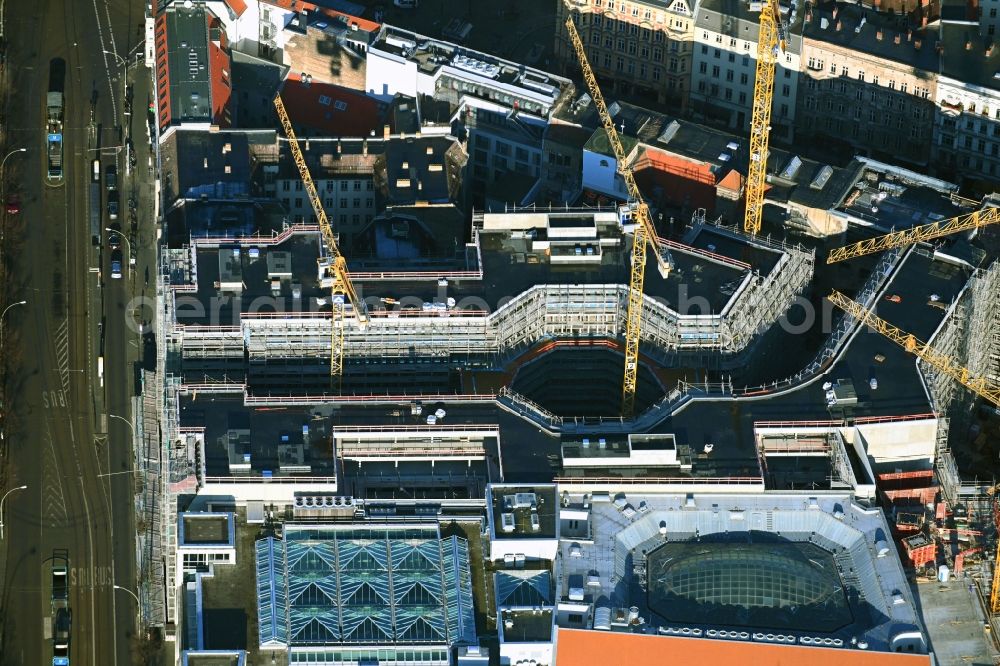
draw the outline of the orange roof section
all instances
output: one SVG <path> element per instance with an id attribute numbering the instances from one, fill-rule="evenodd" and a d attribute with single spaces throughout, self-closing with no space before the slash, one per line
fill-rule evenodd
<path id="1" fill-rule="evenodd" d="M 241 17 L 247 8 L 247 3 L 243 0 L 225 0 L 225 4 L 232 10 L 237 17 Z"/>
<path id="2" fill-rule="evenodd" d="M 745 664 L 755 666 L 894 666 L 931 666 L 930 656 L 845 649 L 812 647 L 738 641 L 732 641 L 559 628 L 557 635 L 556 666 L 606 666 L 610 664 L 627 664 L 631 666 L 661 666 L 666 663 L 703 665 L 720 664 Z"/>
<path id="3" fill-rule="evenodd" d="M 740 173 L 734 169 L 731 169 L 722 180 L 718 183 L 719 187 L 731 190 L 732 191 L 739 192 L 742 185 L 742 177 Z"/>

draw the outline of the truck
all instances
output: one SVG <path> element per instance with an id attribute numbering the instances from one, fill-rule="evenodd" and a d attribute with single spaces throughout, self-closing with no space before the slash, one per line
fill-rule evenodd
<path id="1" fill-rule="evenodd" d="M 49 180 L 63 180 L 63 134 L 64 100 L 63 88 L 65 75 L 65 60 L 57 58 L 50 62 L 49 88 L 46 98 L 47 117 L 46 130 L 46 136 L 47 172 Z"/>
<path id="2" fill-rule="evenodd" d="M 70 643 L 72 616 L 69 604 L 68 551 L 64 549 L 53 550 L 52 563 L 52 575 L 51 598 L 53 650 L 52 666 L 69 666 Z"/>

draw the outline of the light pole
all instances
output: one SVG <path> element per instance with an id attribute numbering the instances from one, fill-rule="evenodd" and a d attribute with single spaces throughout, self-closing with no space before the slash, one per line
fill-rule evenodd
<path id="1" fill-rule="evenodd" d="M 117 419 L 127 424 L 130 428 L 132 433 L 133 441 L 135 440 L 136 436 L 135 428 L 130 420 L 122 416 L 114 414 L 108 414 L 109 418 Z"/>
<path id="2" fill-rule="evenodd" d="M 12 493 L 19 490 L 23 490 L 27 489 L 27 485 L 23 485 L 18 487 L 12 488 L 6 492 L 0 500 L 0 540 L 2 540 L 4 535 L 3 508 L 3 504 L 7 497 Z"/>
<path id="3" fill-rule="evenodd" d="M 115 584 L 113 586 L 114 589 L 124 591 L 128 593 L 136 602 L 138 607 L 142 605 L 138 598 L 136 594 L 129 589 L 119 585 Z"/>
<path id="4" fill-rule="evenodd" d="M 131 244 L 127 236 L 120 231 L 120 230 L 109 227 L 105 227 L 105 231 L 109 233 L 113 233 L 117 234 L 120 238 L 124 240 L 129 254 L 129 265 L 134 265 L 133 259 L 132 248 Z"/>
<path id="5" fill-rule="evenodd" d="M 3 320 L 8 311 L 12 308 L 19 305 L 26 305 L 26 300 L 22 300 L 11 304 L 6 307 L 0 314 L 0 357 L 2 357 L 3 347 Z"/>
<path id="6" fill-rule="evenodd" d="M 14 154 L 27 152 L 27 148 L 21 148 L 10 151 L 0 162 L 0 201 L 6 207 L 6 197 L 5 176 L 4 167 L 6 160 Z M 3 235 L 3 230 L 0 226 L 0 245 L 2 245 Z"/>

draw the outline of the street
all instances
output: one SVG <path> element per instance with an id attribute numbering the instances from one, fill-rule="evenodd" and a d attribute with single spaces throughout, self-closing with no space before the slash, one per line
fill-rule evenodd
<path id="1" fill-rule="evenodd" d="M 155 273 L 152 220 L 149 212 L 152 182 L 146 167 L 149 152 L 144 113 L 149 90 L 148 73 L 140 64 L 127 70 L 139 115 L 124 117 L 125 63 L 135 63 L 131 51 L 139 42 L 144 5 L 124 0 L 72 2 L 41 0 L 35 3 L 6 3 L 3 7 L 6 48 L 4 152 L 28 148 L 8 160 L 2 177 L 7 191 L 20 194 L 20 220 L 2 240 L 8 270 L 3 305 L 24 299 L 26 304 L 12 309 L 3 320 L 0 354 L 11 369 L 6 379 L 0 491 L 26 484 L 27 489 L 10 494 L 3 507 L 4 539 L 0 544 L 0 569 L 2 573 L 0 665 L 51 663 L 52 643 L 49 636 L 52 550 L 68 549 L 72 664 L 130 664 L 137 617 L 135 567 L 132 399 L 136 387 L 134 367 L 141 346 L 137 329 L 127 325 L 129 299 L 142 292 L 144 270 Z M 125 233 L 123 279 L 111 279 L 106 234 L 102 234 L 103 249 L 92 244 L 88 216 L 88 191 L 95 157 L 105 166 L 117 163 L 123 210 L 119 220 Z M 63 180 L 46 179 L 45 124 L 49 63 L 52 58 L 66 59 Z M 117 129 L 125 121 L 133 124 L 139 171 L 128 173 L 123 143 L 129 132 Z M 127 201 L 136 197 L 139 227 L 131 231 Z M 136 266 L 129 266 L 128 251 L 140 250 Z M 102 201 L 102 228 L 108 226 L 106 202 Z M 103 355 L 103 377 L 97 372 Z"/>

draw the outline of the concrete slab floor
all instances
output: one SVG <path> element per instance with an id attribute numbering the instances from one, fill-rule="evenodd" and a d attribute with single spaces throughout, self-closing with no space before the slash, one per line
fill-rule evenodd
<path id="1" fill-rule="evenodd" d="M 934 581 L 911 583 L 914 597 L 917 602 L 929 634 L 930 645 L 938 664 L 982 666 L 991 666 L 996 663 L 998 655 L 984 629 L 984 618 L 977 595 L 974 590 L 970 592 L 971 579 L 953 579 L 944 584 Z"/>

